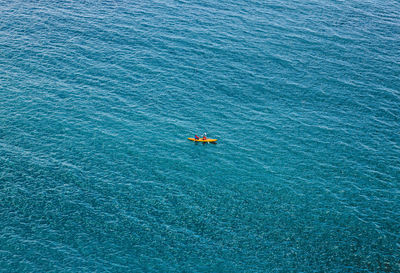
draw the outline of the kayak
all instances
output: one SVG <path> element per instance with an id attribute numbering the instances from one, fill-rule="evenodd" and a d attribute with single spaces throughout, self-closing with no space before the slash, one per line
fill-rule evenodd
<path id="1" fill-rule="evenodd" d="M 202 139 L 198 139 L 198 140 L 194 138 L 189 138 L 187 139 L 192 141 L 199 142 L 215 142 L 218 140 L 216 139 L 208 139 L 204 140 Z"/>

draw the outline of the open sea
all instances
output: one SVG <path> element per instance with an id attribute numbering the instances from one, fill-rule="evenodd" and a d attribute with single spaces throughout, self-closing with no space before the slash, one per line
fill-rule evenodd
<path id="1" fill-rule="evenodd" d="M 0 0 L 0 272 L 400 272 L 400 0 L 186 0 L 44 1 Z M 211 138 L 218 138 L 218 144 L 197 144 L 186 139 L 205 132 Z"/>

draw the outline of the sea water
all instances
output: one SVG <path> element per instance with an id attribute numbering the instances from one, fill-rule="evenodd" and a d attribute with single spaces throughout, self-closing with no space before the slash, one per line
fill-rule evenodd
<path id="1" fill-rule="evenodd" d="M 248 0 L 40 1 L 0 0 L 0 272 L 400 272 L 400 4 L 397 0 L 347 1 L 314 0 L 264 1 Z M 186 138 L 205 133 L 219 144 L 195 144 Z"/>

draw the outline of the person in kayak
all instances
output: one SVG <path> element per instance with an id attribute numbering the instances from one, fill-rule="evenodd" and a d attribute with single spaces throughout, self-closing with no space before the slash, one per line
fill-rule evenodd
<path id="1" fill-rule="evenodd" d="M 198 140 L 199 140 L 199 138 L 196 134 L 195 136 L 195 139 Z"/>
<path id="2" fill-rule="evenodd" d="M 203 140 L 206 140 L 207 138 L 207 134 L 205 132 L 203 135 Z"/>

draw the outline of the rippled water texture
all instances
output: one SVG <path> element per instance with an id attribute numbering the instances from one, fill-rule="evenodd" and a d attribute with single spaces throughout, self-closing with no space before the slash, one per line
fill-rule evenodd
<path id="1" fill-rule="evenodd" d="M 355 1 L 261 1 L 227 0 L 177 1 L 16 1 L 0 1 L 0 272 L 130 272 L 150 272 L 400 272 L 400 4 L 397 0 Z M 219 144 L 197 145 L 186 138 L 205 132 Z"/>

